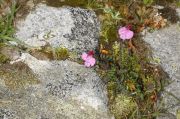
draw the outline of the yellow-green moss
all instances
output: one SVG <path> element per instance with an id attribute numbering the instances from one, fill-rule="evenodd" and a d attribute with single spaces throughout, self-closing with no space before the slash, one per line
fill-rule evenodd
<path id="1" fill-rule="evenodd" d="M 4 55 L 0 53 L 0 63 L 5 63 L 10 60 L 8 59 L 10 58 L 8 58 Z"/>
<path id="2" fill-rule="evenodd" d="M 5 63 L 10 59 L 4 55 L 0 52 L 0 63 Z M 3 47 L 7 46 L 3 43 L 0 43 L 0 51 Z"/>
<path id="3" fill-rule="evenodd" d="M 176 116 L 177 114 L 177 119 L 180 119 L 180 108 L 179 110 L 178 108 L 177 112 Z"/>
<path id="4" fill-rule="evenodd" d="M 39 48 L 35 49 L 30 49 L 29 52 L 30 54 L 40 60 L 54 60 L 53 48 L 49 46 L 46 46 L 42 47 L 38 49 Z"/>
<path id="5" fill-rule="evenodd" d="M 20 79 L 22 78 L 16 79 L 12 79 L 11 75 L 12 77 L 12 75 L 8 73 L 8 74 L 5 75 L 10 77 L 8 78 L 7 78 L 3 81 L 5 81 L 5 84 L 9 89 L 14 90 L 20 89 L 26 87 L 24 86 L 28 85 L 38 84 L 40 82 L 37 80 L 32 78 L 28 79 Z"/>
<path id="6" fill-rule="evenodd" d="M 29 53 L 38 59 L 43 60 L 48 60 L 46 59 L 53 60 L 65 60 L 69 58 L 71 54 L 68 50 L 69 49 L 61 47 L 55 48 L 50 47 L 52 46 L 46 46 L 42 47 L 38 49 L 39 48 L 35 49 L 31 49 L 30 48 Z"/>
<path id="7" fill-rule="evenodd" d="M 117 83 L 116 83 L 112 81 L 110 82 L 108 82 L 107 87 L 108 94 L 109 102 L 110 103 L 112 103 L 114 100 L 116 96 L 116 93 Z"/>
<path id="8" fill-rule="evenodd" d="M 119 43 L 116 41 L 113 45 L 112 47 L 113 51 L 112 49 L 113 53 L 113 58 L 116 62 L 117 61 L 120 59 L 120 43 Z"/>
<path id="9" fill-rule="evenodd" d="M 110 105 L 110 109 L 111 111 L 114 115 L 116 119 L 124 119 L 128 117 L 128 115 L 132 113 L 136 108 L 136 104 L 132 99 L 132 98 L 122 94 L 119 94 L 115 99 L 112 105 Z"/>
<path id="10" fill-rule="evenodd" d="M 32 85 L 40 83 L 40 82 L 32 72 L 29 68 L 28 66 L 27 66 L 23 63 L 19 63 L 11 65 L 9 64 L 3 64 L 0 68 L 0 79 L 4 80 L 6 86 L 11 90 L 15 90 L 25 88 L 26 85 Z"/>
<path id="11" fill-rule="evenodd" d="M 61 47 L 59 48 L 55 48 L 55 59 L 60 60 L 67 60 L 65 59 L 69 58 L 69 52 L 67 48 L 63 48 Z"/>

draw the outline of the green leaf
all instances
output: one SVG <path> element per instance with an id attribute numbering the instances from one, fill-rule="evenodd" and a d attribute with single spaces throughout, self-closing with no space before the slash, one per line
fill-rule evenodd
<path id="1" fill-rule="evenodd" d="M 153 0 L 143 0 L 143 3 L 146 5 L 150 5 L 155 1 Z"/>

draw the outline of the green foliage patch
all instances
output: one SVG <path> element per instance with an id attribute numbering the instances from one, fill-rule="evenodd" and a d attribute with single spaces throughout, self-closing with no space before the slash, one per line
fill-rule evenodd
<path id="1" fill-rule="evenodd" d="M 17 10 L 16 4 L 12 4 L 10 13 L 9 13 L 4 16 L 0 18 L 0 42 L 4 42 L 12 40 L 16 40 L 13 38 L 14 31 L 15 32 L 14 26 L 13 22 L 14 24 L 14 17 Z"/>
<path id="2" fill-rule="evenodd" d="M 67 48 L 66 48 L 58 47 L 60 48 L 55 48 L 55 59 L 60 60 L 64 60 L 68 58 L 69 58 L 69 52 Z"/>

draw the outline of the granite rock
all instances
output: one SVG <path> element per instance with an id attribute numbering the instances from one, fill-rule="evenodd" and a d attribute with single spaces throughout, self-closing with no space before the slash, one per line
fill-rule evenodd
<path id="1" fill-rule="evenodd" d="M 98 45 L 98 41 L 100 28 L 100 24 L 94 11 L 78 8 L 66 7 L 62 7 L 58 8 L 47 6 L 43 4 L 38 4 L 35 9 L 30 12 L 26 17 L 25 19 L 18 20 L 17 24 L 16 22 L 17 31 L 15 35 L 18 39 L 22 41 L 28 45 L 34 47 L 45 46 L 43 45 L 49 44 L 53 47 L 64 47 L 79 54 L 80 54 L 85 51 L 91 50 L 95 50 L 95 49 Z"/>
<path id="2" fill-rule="evenodd" d="M 12 56 L 10 64 L 2 64 L 0 67 L 0 119 L 114 119 L 109 113 L 107 104 L 108 102 L 106 87 L 93 68 L 87 68 L 83 65 L 71 61 L 65 60 L 58 61 L 40 60 L 37 59 L 25 51 L 11 53 L 12 49 L 6 49 L 2 52 L 8 56 Z M 16 22 L 16 26 L 17 30 L 14 36 L 30 47 L 27 48 L 33 49 L 35 47 L 39 47 L 47 45 L 47 44 L 54 48 L 64 47 L 80 55 L 83 52 L 91 50 L 95 50 L 98 45 L 98 40 L 100 28 L 100 25 L 96 15 L 93 11 L 79 8 L 74 8 L 65 6 L 58 8 L 47 6 L 43 4 L 38 4 L 28 13 L 24 19 L 18 19 Z"/>
<path id="3" fill-rule="evenodd" d="M 0 69 L 0 73 L 2 73 L 0 76 L 0 116 L 3 119 L 52 119 L 109 119 L 111 118 L 108 113 L 106 87 L 98 76 L 93 69 L 86 68 L 82 65 L 67 60 L 65 61 L 48 61 L 38 60 L 32 56 L 27 53 L 23 53 L 20 59 L 15 62 L 10 62 L 14 64 L 7 67 Z M 19 62 L 21 64 L 21 68 L 17 68 Z M 17 88 L 9 88 L 13 86 Z"/>
<path id="4" fill-rule="evenodd" d="M 169 79 L 168 79 L 170 83 L 169 85 L 165 87 L 165 91 L 162 94 L 164 107 L 163 108 L 167 109 L 169 114 L 163 118 L 174 119 L 173 116 L 169 117 L 167 116 L 170 115 L 174 115 L 175 118 L 177 116 L 175 116 L 180 107 L 180 101 L 179 103 L 180 97 L 180 28 L 178 24 L 173 24 L 175 25 L 170 25 L 169 27 L 156 31 L 155 31 L 152 33 L 147 33 L 144 37 L 144 41 L 148 43 L 152 49 L 152 54 L 154 59 L 158 59 L 159 61 L 159 65 L 161 65 L 164 71 L 169 75 Z"/>

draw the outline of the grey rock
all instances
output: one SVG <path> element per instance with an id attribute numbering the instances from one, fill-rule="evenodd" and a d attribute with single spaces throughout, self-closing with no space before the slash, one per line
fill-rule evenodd
<path id="1" fill-rule="evenodd" d="M 24 84 L 22 88 L 14 91 L 10 90 L 5 81 L 10 77 L 5 77 L 2 75 L 0 75 L 0 117 L 3 117 L 3 119 L 48 119 L 109 119 L 111 118 L 108 113 L 107 102 L 106 87 L 98 76 L 93 69 L 86 68 L 82 65 L 67 60 L 65 61 L 46 61 L 38 60 L 32 56 L 24 52 L 21 57 L 17 62 L 24 62 L 38 79 L 40 83 L 34 84 Z M 17 63 L 15 62 L 13 62 L 13 65 Z"/>
<path id="2" fill-rule="evenodd" d="M 157 117 L 157 119 L 177 119 L 176 116 L 170 113 L 166 114 L 162 114 L 161 116 Z"/>
<path id="3" fill-rule="evenodd" d="M 70 51 L 74 51 L 80 54 L 85 51 L 92 50 L 94 50 L 98 45 L 98 39 L 99 35 L 100 25 L 97 19 L 97 17 L 93 11 L 79 8 L 65 7 L 58 8 L 52 7 L 47 6 L 43 4 L 40 4 L 36 6 L 35 10 L 32 10 L 27 16 L 24 20 L 19 20 L 16 25 L 18 30 L 17 31 L 15 35 L 16 37 L 28 45 L 35 47 L 46 45 L 47 43 L 51 45 L 53 47 L 64 47 L 70 50 Z"/>
<path id="4" fill-rule="evenodd" d="M 179 25 L 175 24 L 176 25 L 171 25 L 168 27 L 161 30 L 156 31 L 152 33 L 147 33 L 144 37 L 144 39 L 150 46 L 152 48 L 153 56 L 155 59 L 160 59 L 160 61 L 159 65 L 161 65 L 164 71 L 166 71 L 169 75 L 170 79 L 168 79 L 170 83 L 166 88 L 165 86 L 165 90 L 162 94 L 164 104 L 164 108 L 168 109 L 168 113 L 170 113 L 174 115 L 176 115 L 177 110 L 180 109 L 180 101 L 179 103 L 180 97 L 180 29 Z M 166 117 L 169 119 L 172 119 L 170 118 Z"/>
<path id="5" fill-rule="evenodd" d="M 180 17 L 180 8 L 177 8 L 176 11 L 179 17 Z"/>
<path id="6" fill-rule="evenodd" d="M 0 68 L 0 119 L 72 119 L 111 119 L 108 109 L 107 103 L 108 103 L 106 87 L 94 70 L 86 67 L 77 63 L 66 60 L 64 61 L 51 61 L 39 60 L 27 53 L 23 53 L 18 57 L 12 59 L 11 64 L 2 65 Z M 17 31 L 14 36 L 31 47 L 30 48 L 43 46 L 48 44 L 54 48 L 59 47 L 64 47 L 79 54 L 85 51 L 94 50 L 98 45 L 98 41 L 100 26 L 94 11 L 78 8 L 66 7 L 56 8 L 47 6 L 43 4 L 38 4 L 35 9 L 29 12 L 25 19 L 22 19 L 16 22 Z"/>

